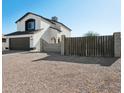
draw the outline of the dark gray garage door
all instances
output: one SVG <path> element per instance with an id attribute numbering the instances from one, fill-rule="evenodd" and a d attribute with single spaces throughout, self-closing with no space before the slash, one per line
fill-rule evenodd
<path id="1" fill-rule="evenodd" d="M 9 43 L 11 51 L 12 50 L 29 50 L 30 48 L 30 39 L 27 37 L 23 38 L 13 38 L 9 39 Z"/>

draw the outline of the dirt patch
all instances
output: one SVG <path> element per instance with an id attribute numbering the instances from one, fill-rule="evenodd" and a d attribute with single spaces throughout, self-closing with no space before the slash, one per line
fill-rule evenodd
<path id="1" fill-rule="evenodd" d="M 120 58 L 113 58 L 93 57 L 85 57 L 61 56 L 58 54 L 35 53 L 24 52 L 21 52 L 19 53 L 15 53 L 3 55 L 3 93 L 118 93 L 120 92 L 121 72 Z"/>

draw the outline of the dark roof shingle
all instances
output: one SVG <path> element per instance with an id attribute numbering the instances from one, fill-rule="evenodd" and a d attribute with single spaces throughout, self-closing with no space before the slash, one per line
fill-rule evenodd
<path id="1" fill-rule="evenodd" d="M 42 30 L 40 28 L 39 30 L 31 31 L 18 31 L 7 34 L 4 36 L 8 36 L 17 35 L 21 35 L 32 34 L 36 33 Z"/>

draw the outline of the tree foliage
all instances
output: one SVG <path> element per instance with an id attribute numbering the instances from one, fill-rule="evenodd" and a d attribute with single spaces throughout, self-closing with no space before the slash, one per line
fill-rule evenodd
<path id="1" fill-rule="evenodd" d="M 91 36 L 99 36 L 99 34 L 97 32 L 89 31 L 88 32 L 83 35 L 88 37 Z"/>

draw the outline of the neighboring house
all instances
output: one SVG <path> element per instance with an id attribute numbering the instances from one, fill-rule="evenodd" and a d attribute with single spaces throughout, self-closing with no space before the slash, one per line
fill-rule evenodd
<path id="1" fill-rule="evenodd" d="M 7 37 L 7 41 L 8 43 L 9 49 L 14 50 L 28 50 L 33 49 L 40 50 L 41 42 L 40 44 L 40 39 L 43 39 L 45 42 L 50 43 L 57 43 L 61 42 L 61 35 L 66 35 L 64 36 L 70 37 L 71 35 L 71 29 L 66 26 L 62 23 L 58 22 L 58 18 L 56 17 L 52 17 L 52 19 L 49 19 L 33 13 L 29 12 L 27 13 L 18 20 L 16 21 L 17 27 L 17 31 L 9 34 L 4 35 Z"/>

